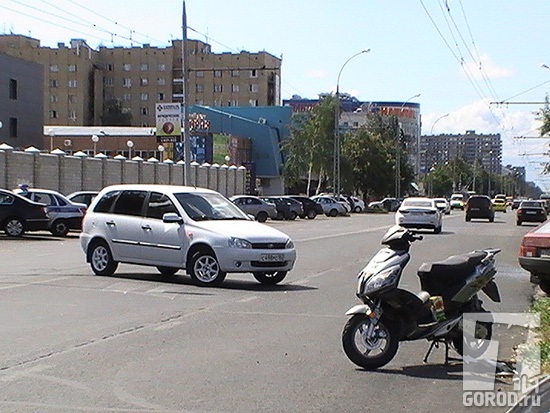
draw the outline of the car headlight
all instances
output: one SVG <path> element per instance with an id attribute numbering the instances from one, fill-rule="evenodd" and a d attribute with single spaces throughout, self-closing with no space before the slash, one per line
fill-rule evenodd
<path id="1" fill-rule="evenodd" d="M 286 249 L 292 249 L 294 248 L 294 244 L 292 240 L 292 239 L 289 238 L 285 246 Z"/>
<path id="2" fill-rule="evenodd" d="M 243 239 L 231 237 L 229 240 L 229 247 L 236 248 L 246 249 L 250 249 L 252 248 L 252 244 L 248 241 Z"/>

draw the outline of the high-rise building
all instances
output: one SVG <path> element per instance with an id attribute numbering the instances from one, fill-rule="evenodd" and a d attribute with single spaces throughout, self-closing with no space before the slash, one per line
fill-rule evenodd
<path id="1" fill-rule="evenodd" d="M 129 118 L 128 126 L 155 126 L 155 103 L 160 102 L 178 102 L 183 100 L 183 75 L 182 40 L 175 40 L 170 47 L 153 47 L 147 44 L 142 47 L 101 47 L 97 50 L 93 49 L 82 39 L 72 39 L 69 46 L 60 42 L 56 48 L 42 47 L 39 40 L 20 35 L 0 35 L 0 53 L 41 64 L 44 72 L 44 123 L 48 125 L 67 125 L 82 126 L 101 125 L 105 109 L 114 109 Z M 238 53 L 213 53 L 209 44 L 196 40 L 187 40 L 188 96 L 188 103 L 210 106 L 277 106 L 281 104 L 280 89 L 282 60 L 264 51 L 253 53 L 242 51 Z"/>
<path id="2" fill-rule="evenodd" d="M 463 134 L 459 134 L 423 135 L 420 137 L 419 148 L 420 173 L 428 173 L 430 169 L 436 165 L 444 163 L 456 159 L 460 159 L 477 168 L 482 169 L 491 174 L 501 174 L 502 144 L 500 134 L 479 134 L 472 130 L 468 130 Z"/>

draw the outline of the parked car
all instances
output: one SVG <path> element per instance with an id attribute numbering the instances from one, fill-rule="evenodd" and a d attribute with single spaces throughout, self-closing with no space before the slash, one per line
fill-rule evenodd
<path id="1" fill-rule="evenodd" d="M 440 233 L 442 229 L 442 213 L 436 205 L 435 200 L 430 198 L 413 197 L 404 199 L 395 215 L 395 224 L 408 228 L 429 229 L 433 229 L 436 234 Z"/>
<path id="2" fill-rule="evenodd" d="M 451 209 L 457 209 L 464 210 L 464 195 L 460 193 L 456 193 L 451 195 L 450 201 L 450 205 Z"/>
<path id="3" fill-rule="evenodd" d="M 67 197 L 71 202 L 84 204 L 88 206 L 90 205 L 92 200 L 97 196 L 98 192 L 99 191 L 77 191 L 67 195 Z"/>
<path id="4" fill-rule="evenodd" d="M 330 196 L 326 195 L 318 195 L 310 198 L 316 202 L 320 204 L 322 208 L 325 215 L 331 217 L 335 217 L 339 215 L 346 215 L 347 212 L 344 206 L 334 198 Z"/>
<path id="5" fill-rule="evenodd" d="M 23 187 L 15 189 L 12 191 L 33 201 L 47 205 L 47 209 L 50 220 L 50 225 L 49 230 L 54 236 L 65 237 L 70 230 L 81 230 L 82 221 L 87 209 L 87 205 L 72 202 L 59 192 L 53 190 L 32 188 Z"/>
<path id="6" fill-rule="evenodd" d="M 507 206 L 506 199 L 501 197 L 502 198 L 494 198 L 492 201 L 494 210 L 497 211 L 506 213 L 507 211 Z"/>
<path id="7" fill-rule="evenodd" d="M 322 214 L 323 210 L 322 206 L 310 198 L 306 196 L 296 195 L 287 195 L 287 197 L 298 201 L 302 203 L 303 213 L 300 218 L 314 219 L 318 214 Z"/>
<path id="8" fill-rule="evenodd" d="M 449 202 L 444 198 L 434 198 L 436 205 L 440 210 L 443 214 L 448 215 L 451 213 L 451 208 Z"/>
<path id="9" fill-rule="evenodd" d="M 352 210 L 356 213 L 360 213 L 364 211 L 365 209 L 365 205 L 364 201 L 354 196 L 349 196 L 348 199 L 348 203 L 349 201 L 352 206 Z"/>
<path id="10" fill-rule="evenodd" d="M 156 267 L 163 275 L 174 275 L 179 269 L 185 269 L 195 283 L 202 286 L 212 286 L 221 284 L 228 273 L 251 272 L 258 281 L 264 284 L 275 284 L 281 282 L 294 265 L 296 253 L 292 239 L 281 231 L 255 221 L 222 195 L 213 190 L 173 185 L 124 184 L 105 187 L 93 201 L 83 221 L 83 228 L 80 236 L 81 246 L 94 273 L 101 275 L 113 275 L 120 262 Z"/>
<path id="11" fill-rule="evenodd" d="M 25 232 L 49 230 L 50 224 L 50 219 L 47 213 L 47 209 L 45 204 L 37 203 L 8 190 L 0 189 L 0 228 L 4 231 L 6 235 L 13 237 L 21 237 Z"/>
<path id="12" fill-rule="evenodd" d="M 516 223 L 519 227 L 524 222 L 542 222 L 546 221 L 547 217 L 547 213 L 545 208 L 543 204 L 538 200 L 527 200 L 521 202 L 516 212 Z"/>
<path id="13" fill-rule="evenodd" d="M 514 210 L 518 208 L 522 201 L 521 199 L 515 199 L 512 201 L 511 208 L 513 210 Z"/>
<path id="14" fill-rule="evenodd" d="M 301 203 L 293 199 L 287 198 L 280 196 L 273 196 L 271 197 L 262 197 L 261 199 L 267 202 L 272 203 L 276 206 L 277 214 L 276 219 L 283 220 L 281 219 L 294 220 L 299 216 L 303 215 L 303 208 Z"/>
<path id="15" fill-rule="evenodd" d="M 473 219 L 487 219 L 491 222 L 494 222 L 494 211 L 493 204 L 491 200 L 488 196 L 482 195 L 471 195 L 468 199 L 465 205 L 465 219 L 467 223 Z"/>
<path id="16" fill-rule="evenodd" d="M 550 294 L 550 220 L 535 228 L 523 236 L 521 243 L 518 260 L 521 267 L 530 273 L 530 279 L 533 284 L 538 284 L 545 293 Z"/>
<path id="17" fill-rule="evenodd" d="M 276 219 L 277 215 L 277 211 L 276 207 L 273 203 L 269 203 L 263 200 L 258 197 L 250 195 L 239 195 L 230 197 L 230 200 L 236 205 L 244 212 L 253 216 L 259 222 L 265 222 L 267 218 Z"/>
<path id="18" fill-rule="evenodd" d="M 389 212 L 394 212 L 398 210 L 401 204 L 400 200 L 396 198 L 385 198 L 380 201 L 374 201 L 369 203 L 369 208 L 380 208 L 384 209 Z"/>

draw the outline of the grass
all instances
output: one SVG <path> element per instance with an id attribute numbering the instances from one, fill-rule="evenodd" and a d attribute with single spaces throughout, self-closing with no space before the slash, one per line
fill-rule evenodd
<path id="1" fill-rule="evenodd" d="M 550 297 L 541 297 L 534 302 L 529 312 L 540 314 L 540 328 L 537 330 L 540 337 L 540 341 L 541 373 L 546 374 L 550 374 Z"/>

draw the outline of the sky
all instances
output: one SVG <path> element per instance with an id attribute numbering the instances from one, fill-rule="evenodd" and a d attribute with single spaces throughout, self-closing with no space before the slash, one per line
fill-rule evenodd
<path id="1" fill-rule="evenodd" d="M 422 134 L 462 134 L 469 130 L 487 134 L 500 133 L 503 144 L 503 163 L 526 167 L 528 180 L 536 182 L 543 190 L 550 191 L 550 175 L 542 175 L 543 162 L 549 161 L 549 139 L 541 138 L 536 112 L 540 110 L 550 89 L 550 37 L 547 29 L 550 1 L 541 0 L 240 0 L 185 0 L 187 16 L 187 37 L 208 42 L 214 52 L 265 51 L 282 59 L 282 99 L 289 99 L 294 95 L 314 99 L 321 93 L 335 92 L 337 83 L 340 93 L 348 93 L 362 101 L 408 101 L 421 104 Z M 169 46 L 171 41 L 182 37 L 182 0 L 0 0 L 0 32 L 28 35 L 40 40 L 42 46 L 56 47 L 58 42 L 68 43 L 73 38 L 83 38 L 92 46 L 140 46 L 146 43 L 160 47 Z"/>

